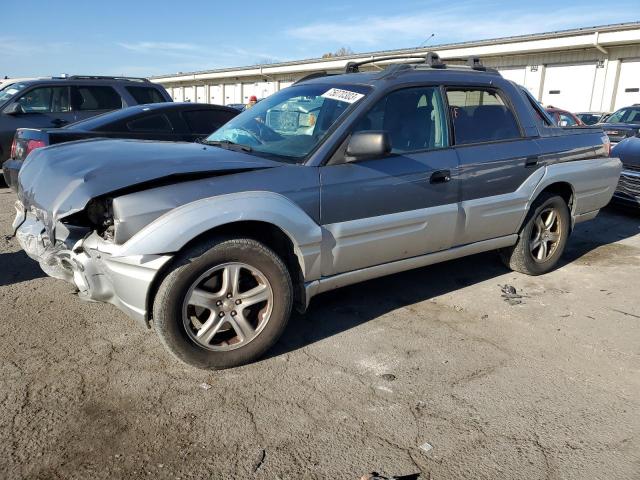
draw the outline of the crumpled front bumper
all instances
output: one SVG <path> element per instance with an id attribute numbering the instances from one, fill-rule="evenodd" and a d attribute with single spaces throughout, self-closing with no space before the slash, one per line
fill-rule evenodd
<path id="1" fill-rule="evenodd" d="M 16 236 L 21 246 L 30 258 L 38 261 L 43 271 L 50 276 L 70 282 L 76 286 L 80 298 L 90 301 L 99 301 L 113 304 L 131 317 L 147 326 L 149 318 L 148 305 L 150 288 L 159 270 L 173 257 L 169 255 L 144 255 L 118 256 L 118 246 L 106 241 L 94 232 L 80 239 L 69 236 L 64 240 L 51 244 L 42 222 L 32 213 L 26 211 L 18 201 L 16 207 L 17 213 L 13 224 Z"/>

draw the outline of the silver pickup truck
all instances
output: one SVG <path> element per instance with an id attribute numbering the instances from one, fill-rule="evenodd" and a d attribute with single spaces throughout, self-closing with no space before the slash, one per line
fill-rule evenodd
<path id="1" fill-rule="evenodd" d="M 82 299 L 112 303 L 145 326 L 153 326 L 166 347 L 179 359 L 198 368 L 226 368 L 255 360 L 274 344 L 285 328 L 293 307 L 304 312 L 312 297 L 337 287 L 488 250 L 496 250 L 511 269 L 530 275 L 544 274 L 556 266 L 575 224 L 593 218 L 612 198 L 622 168 L 619 159 L 609 157 L 609 141 L 600 128 L 557 128 L 528 92 L 472 59 L 467 66 L 445 65 L 432 53 L 425 58 L 388 59 L 386 70 L 359 73 L 359 64 L 349 64 L 344 75 L 314 75 L 276 93 L 230 121 L 201 144 L 101 139 L 75 142 L 34 150 L 20 171 L 15 231 L 23 248 L 49 275 L 74 283 Z"/>

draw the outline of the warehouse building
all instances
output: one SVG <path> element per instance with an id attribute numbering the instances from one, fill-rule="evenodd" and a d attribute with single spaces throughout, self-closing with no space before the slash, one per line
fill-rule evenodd
<path id="1" fill-rule="evenodd" d="M 154 77 L 152 81 L 163 84 L 176 101 L 228 104 L 246 103 L 252 95 L 263 98 L 314 72 L 340 73 L 347 62 L 401 54 L 419 55 L 433 50 L 450 63 L 472 56 L 480 57 L 486 66 L 497 68 L 503 76 L 524 86 L 545 105 L 551 105 L 573 111 L 612 111 L 618 108 L 640 102 L 640 22 L 635 22 L 504 38 L 433 46 L 423 48 L 382 51 L 325 59 L 313 59 L 254 66 L 220 69 Z"/>

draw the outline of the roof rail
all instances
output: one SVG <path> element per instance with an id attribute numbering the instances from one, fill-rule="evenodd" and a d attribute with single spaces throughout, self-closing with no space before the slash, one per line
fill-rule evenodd
<path id="1" fill-rule="evenodd" d="M 294 85 L 304 81 L 316 78 L 324 77 L 330 75 L 325 71 L 320 71 L 318 72 L 314 72 L 307 75 L 295 81 L 292 85 Z"/>
<path id="2" fill-rule="evenodd" d="M 347 63 L 345 67 L 345 73 L 359 73 L 359 67 L 366 64 L 382 62 L 382 61 L 406 59 L 409 60 L 414 59 L 419 61 L 411 63 L 424 63 L 433 68 L 444 68 L 445 64 L 440 61 L 440 57 L 434 52 L 427 52 L 426 55 L 418 55 L 412 54 L 400 55 L 396 55 L 384 57 L 373 57 L 369 59 L 356 62 L 352 61 Z"/>
<path id="3" fill-rule="evenodd" d="M 149 82 L 149 79 L 140 77 L 113 76 L 84 75 L 71 75 L 63 77 L 62 78 L 78 80 L 123 80 L 143 82 Z"/>

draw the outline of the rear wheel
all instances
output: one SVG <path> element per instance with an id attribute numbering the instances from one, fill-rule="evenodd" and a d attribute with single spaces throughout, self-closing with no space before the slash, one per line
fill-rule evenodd
<path id="1" fill-rule="evenodd" d="M 556 266 L 564 251 L 570 230 L 570 213 L 567 205 L 562 197 L 549 193 L 543 193 L 534 203 L 520 232 L 519 239 L 515 246 L 501 251 L 501 257 L 504 263 L 513 270 L 530 275 L 539 275 L 549 272 Z"/>
<path id="2" fill-rule="evenodd" d="M 277 341 L 285 327 L 291 312 L 292 300 L 292 287 L 289 272 L 280 258 L 266 246 L 252 239 L 222 239 L 190 248 L 182 254 L 175 267 L 165 278 L 159 288 L 154 304 L 154 325 L 164 345 L 180 360 L 195 367 L 212 369 L 233 367 L 250 362 L 258 358 Z"/>

